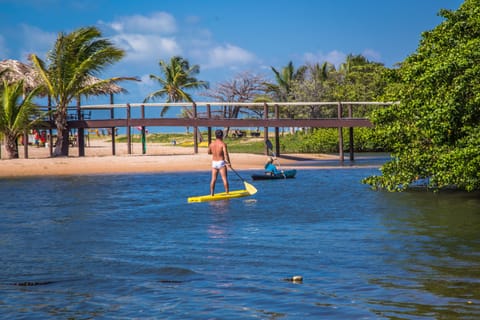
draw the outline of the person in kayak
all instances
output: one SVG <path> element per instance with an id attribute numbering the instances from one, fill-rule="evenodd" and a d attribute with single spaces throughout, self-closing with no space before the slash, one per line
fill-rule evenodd
<path id="1" fill-rule="evenodd" d="M 231 166 L 229 155 L 226 143 L 223 140 L 223 131 L 218 128 L 215 132 L 216 140 L 209 144 L 208 150 L 208 154 L 212 154 L 212 174 L 210 186 L 210 193 L 213 197 L 217 178 L 219 171 L 223 181 L 225 192 L 229 194 L 229 186 L 227 172 L 227 166 Z"/>
<path id="2" fill-rule="evenodd" d="M 273 163 L 274 159 L 271 157 L 269 157 L 269 158 L 264 168 L 265 168 L 265 172 L 271 175 L 274 175 L 281 174 L 281 173 Z"/>

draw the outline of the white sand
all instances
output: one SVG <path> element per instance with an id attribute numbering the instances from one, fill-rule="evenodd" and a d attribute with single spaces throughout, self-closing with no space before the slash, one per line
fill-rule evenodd
<path id="1" fill-rule="evenodd" d="M 206 148 L 199 148 L 199 153 L 195 154 L 192 147 L 173 146 L 168 144 L 161 144 L 147 143 L 147 153 L 143 156 L 141 144 L 137 143 L 133 144 L 131 156 L 127 154 L 127 143 L 116 143 L 116 156 L 112 155 L 112 143 L 98 139 L 93 139 L 85 149 L 85 157 L 78 157 L 78 148 L 72 146 L 69 151 L 70 157 L 50 158 L 48 148 L 40 148 L 29 146 L 28 151 L 28 159 L 24 159 L 24 148 L 20 145 L 20 159 L 0 160 L 0 177 L 12 177 L 58 175 L 93 174 L 128 173 L 157 172 L 192 171 L 201 171 L 210 170 L 211 156 L 207 154 Z M 268 156 L 261 155 L 238 153 L 231 153 L 230 156 L 233 168 L 241 170 L 246 169 L 262 170 Z M 294 155 L 309 160 L 336 159 L 334 156 L 322 155 Z M 283 168 L 294 168 L 298 160 L 279 158 Z M 5 150 L 2 150 L 2 158 L 5 158 Z"/>

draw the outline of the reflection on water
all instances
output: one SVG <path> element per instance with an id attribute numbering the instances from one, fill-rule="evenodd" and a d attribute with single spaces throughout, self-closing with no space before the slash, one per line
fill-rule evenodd
<path id="1" fill-rule="evenodd" d="M 230 206 L 230 201 L 211 201 L 213 202 L 208 202 L 208 204 L 211 208 L 213 212 L 221 214 L 222 213 L 228 213 Z"/>
<path id="2" fill-rule="evenodd" d="M 207 318 L 230 319 L 237 318 L 418 319 L 471 319 L 480 317 L 480 202 L 478 194 L 409 192 L 396 194 L 371 191 L 359 182 L 363 177 L 373 174 L 375 169 L 339 169 L 330 170 L 299 170 L 296 179 L 252 182 L 259 191 L 253 197 L 206 203 L 187 204 L 186 198 L 208 187 L 209 173 L 102 176 L 0 180 L 0 195 L 3 201 L 0 224 L 0 319 L 168 318 L 175 319 Z M 299 284 L 283 280 L 299 274 L 305 279 Z M 243 187 L 243 183 L 232 178 L 232 189 Z"/>

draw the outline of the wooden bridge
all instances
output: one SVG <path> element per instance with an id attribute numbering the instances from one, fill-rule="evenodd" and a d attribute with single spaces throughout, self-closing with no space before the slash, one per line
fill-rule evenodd
<path id="1" fill-rule="evenodd" d="M 321 102 L 255 103 L 197 102 L 195 103 L 139 103 L 92 105 L 77 106 L 69 109 L 68 128 L 78 130 L 78 140 L 79 156 L 85 156 L 84 130 L 106 128 L 111 132 L 112 148 L 112 155 L 115 155 L 115 138 L 116 128 L 122 127 L 126 128 L 128 153 L 131 154 L 131 147 L 132 141 L 131 128 L 141 128 L 143 141 L 145 141 L 146 127 L 192 127 L 194 136 L 193 143 L 194 152 L 198 154 L 198 128 L 207 127 L 208 143 L 212 141 L 212 128 L 249 128 L 254 127 L 263 129 L 263 137 L 266 142 L 269 137 L 269 129 L 274 128 L 275 154 L 280 155 L 280 141 L 279 128 L 339 128 L 339 160 L 344 161 L 343 140 L 343 128 L 349 128 L 349 146 L 350 160 L 354 159 L 354 127 L 371 127 L 372 123 L 366 118 L 353 118 L 354 108 L 364 107 L 380 107 L 397 103 L 395 102 Z M 299 118 L 293 119 L 281 118 L 281 108 L 301 108 L 314 109 L 325 108 L 331 116 L 319 118 Z M 189 112 L 189 117 L 181 118 L 168 118 L 164 117 L 152 118 L 146 116 L 146 110 L 153 108 L 183 108 Z M 241 108 L 248 113 L 248 117 L 227 118 L 223 115 L 228 108 Z M 53 121 L 50 121 L 50 138 L 54 128 Z M 52 155 L 52 140 L 49 149 Z M 265 154 L 268 154 L 268 150 L 265 146 Z M 101 110 L 104 114 L 99 116 Z"/>

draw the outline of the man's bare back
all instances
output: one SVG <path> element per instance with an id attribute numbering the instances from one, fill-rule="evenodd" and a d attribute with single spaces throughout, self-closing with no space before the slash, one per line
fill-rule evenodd
<path id="1" fill-rule="evenodd" d="M 228 163 L 230 159 L 226 159 L 226 155 L 228 156 L 227 146 L 226 145 L 222 140 L 216 139 L 216 140 L 212 142 L 209 146 L 208 153 L 213 155 L 212 156 L 212 161 L 227 160 Z"/>

